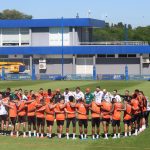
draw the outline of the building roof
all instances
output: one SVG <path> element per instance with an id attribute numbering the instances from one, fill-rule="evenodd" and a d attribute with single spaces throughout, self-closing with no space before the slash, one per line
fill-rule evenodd
<path id="1" fill-rule="evenodd" d="M 62 19 L 35 19 L 27 20 L 29 19 L 19 20 L 0 20 L 0 28 L 26 28 L 43 27 L 59 27 L 63 25 L 63 26 L 68 27 L 103 27 L 105 26 L 105 22 L 101 20 L 94 19 L 88 18 L 64 18 Z"/>
<path id="2" fill-rule="evenodd" d="M 149 54 L 150 52 L 150 46 L 120 46 L 116 45 L 118 46 L 64 46 L 63 49 L 63 53 L 67 55 L 68 54 L 142 54 L 140 53 Z M 0 47 L 0 55 L 13 55 L 17 54 L 24 55 L 46 55 L 50 54 L 61 55 L 62 53 L 62 47 L 60 46 L 56 47 L 56 46 L 52 47 Z"/>

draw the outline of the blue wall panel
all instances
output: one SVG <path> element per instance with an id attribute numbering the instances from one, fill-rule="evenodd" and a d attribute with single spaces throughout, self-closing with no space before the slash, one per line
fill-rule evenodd
<path id="1" fill-rule="evenodd" d="M 66 54 L 128 54 L 135 54 L 146 53 L 150 53 L 150 46 L 64 46 L 63 49 L 63 53 Z M 62 48 L 61 46 L 59 47 L 0 47 L 0 55 L 7 55 L 14 54 L 12 55 L 18 54 L 22 54 L 26 55 L 33 54 L 39 54 L 43 55 L 50 54 L 61 55 L 62 53 Z"/>

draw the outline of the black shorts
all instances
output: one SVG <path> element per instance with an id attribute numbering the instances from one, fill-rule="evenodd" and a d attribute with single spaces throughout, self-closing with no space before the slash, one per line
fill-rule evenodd
<path id="1" fill-rule="evenodd" d="M 88 120 L 86 119 L 80 119 L 78 120 L 79 126 L 84 126 L 84 128 L 87 128 L 88 126 Z"/>
<path id="2" fill-rule="evenodd" d="M 26 122 L 26 116 L 18 116 L 18 123 L 22 123 Z"/>
<path id="3" fill-rule="evenodd" d="M 28 116 L 28 125 L 32 125 L 31 124 L 35 125 L 36 123 L 36 117 L 34 116 Z"/>
<path id="4" fill-rule="evenodd" d="M 149 111 L 145 111 L 147 112 L 144 114 L 146 114 L 145 118 L 148 118 L 149 116 Z"/>
<path id="5" fill-rule="evenodd" d="M 76 127 L 76 118 L 75 117 L 73 118 L 67 118 L 66 121 L 66 128 L 69 128 L 70 124 L 70 122 L 72 122 L 72 126 L 75 127 Z"/>
<path id="6" fill-rule="evenodd" d="M 57 126 L 63 126 L 64 124 L 64 120 L 57 120 Z"/>
<path id="7" fill-rule="evenodd" d="M 10 117 L 11 124 L 15 125 L 16 123 L 16 119 L 17 121 L 16 117 Z"/>
<path id="8" fill-rule="evenodd" d="M 142 114 L 142 118 L 146 118 L 147 112 L 145 111 L 146 112 L 142 112 L 141 116 Z"/>
<path id="9" fill-rule="evenodd" d="M 54 121 L 50 121 L 46 120 L 47 126 L 47 127 L 52 126 L 54 125 Z"/>
<path id="10" fill-rule="evenodd" d="M 123 121 L 125 125 L 126 123 L 129 127 L 130 126 L 132 121 L 131 122 L 131 118 L 130 120 L 125 120 Z"/>
<path id="11" fill-rule="evenodd" d="M 113 127 L 117 126 L 120 127 L 120 120 L 112 120 L 112 125 Z"/>
<path id="12" fill-rule="evenodd" d="M 8 121 L 8 115 L 0 115 L 0 120 L 5 122 Z"/>
<path id="13" fill-rule="evenodd" d="M 92 127 L 95 127 L 95 125 L 98 129 L 100 126 L 100 118 L 99 117 L 97 118 L 92 118 L 91 124 L 92 122 Z"/>
<path id="14" fill-rule="evenodd" d="M 45 126 L 45 118 L 38 118 L 37 116 L 37 125 L 39 126 L 42 125 L 40 126 Z"/>
<path id="15" fill-rule="evenodd" d="M 106 124 L 110 124 L 110 118 L 102 118 L 102 121 L 108 123 Z"/>
<path id="16" fill-rule="evenodd" d="M 139 114 L 135 114 L 134 116 L 133 114 L 132 121 L 133 122 L 137 121 L 138 122 L 140 118 L 140 115 Z"/>

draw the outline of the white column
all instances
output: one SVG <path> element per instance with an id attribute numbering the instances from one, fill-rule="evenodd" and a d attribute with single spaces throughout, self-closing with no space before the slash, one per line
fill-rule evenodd
<path id="1" fill-rule="evenodd" d="M 75 28 L 73 26 L 72 31 L 72 44 L 74 47 L 75 43 Z"/>
<path id="2" fill-rule="evenodd" d="M 32 31 L 30 27 L 29 32 L 30 39 L 29 43 L 30 47 L 32 44 Z"/>
<path id="3" fill-rule="evenodd" d="M 30 56 L 30 75 L 32 75 L 32 56 Z"/>
<path id="4" fill-rule="evenodd" d="M 21 46 L 21 30 L 20 32 L 21 29 L 19 27 L 19 46 Z"/>
<path id="5" fill-rule="evenodd" d="M 73 55 L 73 67 L 72 71 L 73 69 L 72 73 L 75 74 L 76 74 L 76 55 Z"/>
<path id="6" fill-rule="evenodd" d="M 94 55 L 93 58 L 93 66 L 96 66 L 96 55 Z"/>
<path id="7" fill-rule="evenodd" d="M 140 55 L 140 75 L 144 74 L 143 73 L 143 57 L 141 53 Z"/>

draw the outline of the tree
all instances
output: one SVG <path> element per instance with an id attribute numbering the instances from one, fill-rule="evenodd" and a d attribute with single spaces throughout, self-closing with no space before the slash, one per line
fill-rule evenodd
<path id="1" fill-rule="evenodd" d="M 7 9 L 5 11 L 4 9 L 1 13 L 0 11 L 0 19 L 4 20 L 5 19 L 32 19 L 32 15 L 28 15 L 14 9 L 13 10 Z"/>

